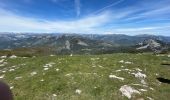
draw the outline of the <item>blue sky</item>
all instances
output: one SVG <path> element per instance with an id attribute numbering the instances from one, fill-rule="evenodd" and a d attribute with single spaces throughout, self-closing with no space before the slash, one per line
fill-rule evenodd
<path id="1" fill-rule="evenodd" d="M 103 34 L 125 34 L 132 35 L 145 34 L 166 35 L 170 36 L 170 8 L 169 3 L 170 5 L 170 0 L 0 0 L 0 32 L 24 32 L 45 33 L 49 33 L 53 32 L 56 33 L 60 32 L 65 33 L 72 33 Z"/>

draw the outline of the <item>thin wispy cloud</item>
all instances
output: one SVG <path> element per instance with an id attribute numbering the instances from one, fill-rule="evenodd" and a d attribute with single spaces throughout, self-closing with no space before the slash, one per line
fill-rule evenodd
<path id="1" fill-rule="evenodd" d="M 111 7 L 115 6 L 124 1 L 126 0 L 120 0 L 116 2 L 113 2 L 113 3 L 102 8 L 92 13 L 92 14 L 96 14 L 101 12 Z"/>
<path id="2" fill-rule="evenodd" d="M 170 7 L 163 7 L 161 8 L 157 8 L 145 11 L 146 12 L 142 12 L 140 13 L 135 15 L 128 18 L 127 19 L 127 20 L 131 20 L 142 19 L 140 18 L 145 19 L 150 19 L 150 20 L 158 18 L 158 19 L 162 18 L 160 19 L 165 18 L 169 18 L 170 11 Z M 143 10 L 141 9 L 140 9 L 138 10 Z"/>
<path id="3" fill-rule="evenodd" d="M 80 9 L 81 3 L 80 5 L 80 0 L 74 0 L 75 4 L 76 13 L 77 17 L 79 17 L 81 12 L 81 7 Z"/>
<path id="4" fill-rule="evenodd" d="M 168 0 L 160 0 L 162 1 L 148 2 L 150 1 L 142 3 L 140 7 L 136 5 L 135 4 L 135 8 L 133 9 L 137 10 L 137 13 L 136 13 L 132 15 L 127 19 L 131 20 L 135 20 L 138 19 L 136 20 L 141 21 L 147 19 L 151 20 L 156 19 L 161 19 L 165 18 L 170 15 L 170 9 L 169 5 L 170 1 Z M 132 8 L 131 10 L 133 10 Z"/>
<path id="5" fill-rule="evenodd" d="M 109 21 L 110 21 L 110 15 L 107 11 L 107 13 L 102 13 L 101 15 L 95 16 L 91 16 L 76 20 L 68 21 L 57 20 L 55 21 L 42 20 L 34 18 L 29 18 L 21 16 L 16 15 L 9 11 L 1 9 L 0 12 L 0 14 L 4 16 L 1 16 L 0 17 L 0 27 L 2 28 L 1 31 L 9 30 L 13 31 L 14 30 L 19 32 L 26 31 L 32 32 L 30 30 L 35 30 L 40 32 L 44 31 L 45 32 L 80 32 L 85 32 L 93 29 L 97 27 L 101 26 L 105 24 Z"/>

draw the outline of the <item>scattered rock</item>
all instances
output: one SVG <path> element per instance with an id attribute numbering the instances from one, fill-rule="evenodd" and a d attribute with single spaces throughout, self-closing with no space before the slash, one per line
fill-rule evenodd
<path id="1" fill-rule="evenodd" d="M 11 86 L 10 89 L 13 89 L 14 87 L 15 86 Z"/>
<path id="2" fill-rule="evenodd" d="M 17 58 L 17 56 L 13 55 L 9 57 L 11 58 L 14 59 L 12 58 Z"/>
<path id="3" fill-rule="evenodd" d="M 52 57 L 56 55 L 50 55 Z"/>
<path id="4" fill-rule="evenodd" d="M 119 63 L 129 64 L 133 64 L 133 63 L 128 61 L 120 60 Z"/>
<path id="5" fill-rule="evenodd" d="M 4 59 L 2 59 L 1 58 L 0 63 L 3 63 L 4 61 Z"/>
<path id="6" fill-rule="evenodd" d="M 141 73 L 142 72 L 139 72 L 135 73 L 130 73 L 136 76 L 134 77 L 141 79 L 145 79 L 146 77 L 146 75 Z"/>
<path id="7" fill-rule="evenodd" d="M 9 63 L 6 62 L 2 62 L 0 65 L 0 67 L 4 66 Z"/>
<path id="8" fill-rule="evenodd" d="M 150 100 L 154 100 L 154 99 L 150 97 L 146 97 Z"/>
<path id="9" fill-rule="evenodd" d="M 127 69 L 123 69 L 122 70 L 127 71 L 131 71 L 133 70 Z"/>
<path id="10" fill-rule="evenodd" d="M 50 68 L 44 68 L 44 70 L 48 70 Z"/>
<path id="11" fill-rule="evenodd" d="M 45 65 L 42 67 L 46 68 L 49 66 Z"/>
<path id="12" fill-rule="evenodd" d="M 3 59 L 7 58 L 7 56 L 1 56 L 0 58 Z"/>
<path id="13" fill-rule="evenodd" d="M 58 67 L 56 70 L 57 71 L 59 71 Z"/>
<path id="14" fill-rule="evenodd" d="M 142 79 L 141 82 L 141 84 L 146 85 L 148 83 L 144 82 L 146 81 Z"/>
<path id="15" fill-rule="evenodd" d="M 70 54 L 71 58 L 73 55 L 74 54 Z"/>
<path id="16" fill-rule="evenodd" d="M 122 61 L 119 61 L 119 63 L 124 63 L 124 60 L 120 60 Z"/>
<path id="17" fill-rule="evenodd" d="M 128 97 L 126 98 L 131 99 L 133 94 L 142 94 L 137 90 L 136 90 L 130 86 L 126 85 L 122 86 L 121 87 L 119 90 L 121 91 L 122 95 Z"/>
<path id="18" fill-rule="evenodd" d="M 114 72 L 119 72 L 123 70 L 117 70 Z"/>
<path id="19" fill-rule="evenodd" d="M 122 80 L 123 82 L 124 78 L 115 76 L 116 75 L 109 75 L 109 78 Z"/>
<path id="20" fill-rule="evenodd" d="M 74 74 L 70 73 L 68 74 L 64 75 L 66 76 L 70 76 Z"/>
<path id="21" fill-rule="evenodd" d="M 125 64 L 134 64 L 132 62 L 126 61 Z"/>
<path id="22" fill-rule="evenodd" d="M 52 95 L 55 97 L 58 95 L 54 94 Z"/>
<path id="23" fill-rule="evenodd" d="M 54 62 L 50 62 L 50 63 L 44 65 L 43 67 L 47 68 L 48 67 L 52 67 L 55 63 Z"/>
<path id="24" fill-rule="evenodd" d="M 15 68 L 17 66 L 12 66 L 10 67 Z"/>
<path id="25" fill-rule="evenodd" d="M 33 76 L 37 74 L 37 72 L 34 72 L 30 73 L 31 76 Z"/>
<path id="26" fill-rule="evenodd" d="M 136 71 L 142 72 L 143 71 L 139 68 L 135 68 Z"/>
<path id="27" fill-rule="evenodd" d="M 9 69 L 10 72 L 15 71 L 15 69 Z"/>
<path id="28" fill-rule="evenodd" d="M 155 89 L 151 87 L 148 89 L 153 90 Z"/>
<path id="29" fill-rule="evenodd" d="M 147 92 L 147 90 L 145 89 L 139 89 L 139 91 L 143 92 Z"/>
<path id="30" fill-rule="evenodd" d="M 99 60 L 101 58 L 91 58 L 92 61 Z"/>
<path id="31" fill-rule="evenodd" d="M 159 74 L 157 73 L 154 74 L 157 76 L 159 76 Z"/>
<path id="32" fill-rule="evenodd" d="M 22 78 L 21 76 L 19 77 L 15 77 L 15 80 L 18 80 Z"/>
<path id="33" fill-rule="evenodd" d="M 2 79 L 6 76 L 4 74 L 0 76 L 0 79 Z"/>
<path id="34" fill-rule="evenodd" d="M 81 94 L 82 91 L 78 89 L 76 89 L 75 93 L 77 94 Z"/>
<path id="35" fill-rule="evenodd" d="M 103 68 L 103 66 L 99 65 L 98 66 L 99 68 Z"/>
<path id="36" fill-rule="evenodd" d="M 3 72 L 2 70 L 2 73 L 6 73 L 5 69 Z"/>
<path id="37" fill-rule="evenodd" d="M 124 68 L 124 66 L 121 66 L 121 68 Z"/>

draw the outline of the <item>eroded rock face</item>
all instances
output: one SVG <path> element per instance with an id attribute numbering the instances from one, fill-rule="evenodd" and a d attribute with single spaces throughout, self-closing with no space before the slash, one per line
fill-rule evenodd
<path id="1" fill-rule="evenodd" d="M 70 42 L 67 40 L 65 44 L 65 48 L 69 50 L 70 50 Z"/>
<path id="2" fill-rule="evenodd" d="M 162 42 L 158 40 L 150 39 L 146 39 L 148 40 L 145 40 L 137 45 L 140 47 L 136 48 L 136 50 L 150 50 L 154 52 L 155 53 L 160 53 L 166 50 L 165 43 Z"/>
<path id="3" fill-rule="evenodd" d="M 152 48 L 156 48 L 161 47 L 161 44 L 157 42 L 158 41 L 151 39 L 147 39 L 149 40 L 146 40 L 141 43 L 138 44 L 142 47 L 136 48 L 139 49 L 145 49 L 149 47 Z"/>
<path id="4" fill-rule="evenodd" d="M 88 44 L 84 42 L 79 40 L 77 44 L 84 46 L 88 46 Z"/>

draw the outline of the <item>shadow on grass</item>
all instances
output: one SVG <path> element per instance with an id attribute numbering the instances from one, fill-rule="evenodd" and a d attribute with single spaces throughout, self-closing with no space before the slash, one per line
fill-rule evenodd
<path id="1" fill-rule="evenodd" d="M 165 65 L 170 66 L 170 64 L 168 63 L 163 63 L 160 65 Z"/>
<path id="2" fill-rule="evenodd" d="M 169 79 L 161 78 L 163 77 L 158 77 L 157 80 L 163 83 L 170 84 L 170 80 Z"/>

